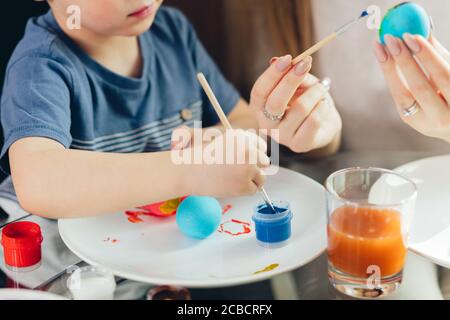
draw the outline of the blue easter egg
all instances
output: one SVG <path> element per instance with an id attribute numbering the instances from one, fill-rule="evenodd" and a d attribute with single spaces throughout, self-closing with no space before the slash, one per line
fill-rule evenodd
<path id="1" fill-rule="evenodd" d="M 198 239 L 204 239 L 208 237 L 217 230 L 221 222 L 222 210 L 220 203 L 216 199 L 211 197 L 189 196 L 179 206 L 177 210 L 176 219 L 179 228 L 182 233 L 190 237 Z"/>
<path id="2" fill-rule="evenodd" d="M 420 35 L 427 39 L 430 37 L 432 27 L 431 18 L 424 9 L 420 5 L 410 2 L 404 2 L 394 7 L 387 12 L 382 21 L 379 33 L 380 42 L 384 45 L 385 43 L 384 39 L 385 35 L 391 35 L 398 38 L 402 38 L 405 33 L 409 33 L 413 35 Z"/>

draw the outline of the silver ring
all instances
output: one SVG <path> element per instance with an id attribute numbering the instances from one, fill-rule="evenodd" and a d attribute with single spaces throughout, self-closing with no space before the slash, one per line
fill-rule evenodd
<path id="1" fill-rule="evenodd" d="M 268 111 L 266 106 L 265 105 L 263 112 L 264 116 L 268 119 L 274 122 L 278 122 L 279 121 L 284 117 L 285 113 L 285 111 L 282 113 L 278 115 L 274 115 L 272 114 Z"/>
<path id="2" fill-rule="evenodd" d="M 415 115 L 419 112 L 420 108 L 416 100 L 409 108 L 403 110 L 403 116 L 406 117 L 411 117 Z"/>
<path id="3" fill-rule="evenodd" d="M 274 115 L 269 112 L 265 106 L 263 113 L 267 119 L 268 119 L 274 122 L 278 122 L 279 121 L 284 117 L 285 113 L 285 112 L 282 113 L 278 115 Z M 323 87 L 328 91 L 330 90 L 332 81 L 329 77 L 326 77 L 320 82 Z"/>
<path id="4" fill-rule="evenodd" d="M 329 91 L 331 88 L 332 81 L 329 77 L 325 77 L 320 83 L 324 86 L 327 91 Z"/>

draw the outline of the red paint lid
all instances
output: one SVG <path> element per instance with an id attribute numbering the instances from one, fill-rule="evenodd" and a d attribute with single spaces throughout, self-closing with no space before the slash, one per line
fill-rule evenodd
<path id="1" fill-rule="evenodd" d="M 1 242 L 4 249 L 4 257 L 6 265 L 18 268 L 29 267 L 35 265 L 41 261 L 41 244 L 43 240 L 41 230 L 39 225 L 35 223 L 26 221 L 22 221 L 9 224 L 2 229 L 2 237 Z"/>

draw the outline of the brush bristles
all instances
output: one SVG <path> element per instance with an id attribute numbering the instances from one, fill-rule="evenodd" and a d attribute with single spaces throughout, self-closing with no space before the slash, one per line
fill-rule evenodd
<path id="1" fill-rule="evenodd" d="M 363 11 L 360 17 L 361 18 L 368 16 L 369 14 L 367 10 L 366 10 L 364 11 Z"/>

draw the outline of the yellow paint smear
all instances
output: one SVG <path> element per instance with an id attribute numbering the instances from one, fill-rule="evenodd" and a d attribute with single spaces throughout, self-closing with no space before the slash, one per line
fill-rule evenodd
<path id="1" fill-rule="evenodd" d="M 253 273 L 254 275 L 267 272 L 271 271 L 277 268 L 278 266 L 279 268 L 279 264 L 272 264 L 268 266 L 261 270 L 257 271 Z"/>
<path id="2" fill-rule="evenodd" d="M 180 198 L 176 198 L 176 199 L 169 200 L 160 205 L 159 210 L 164 214 L 170 214 L 177 210 L 178 207 L 181 202 L 181 200 Z"/>

